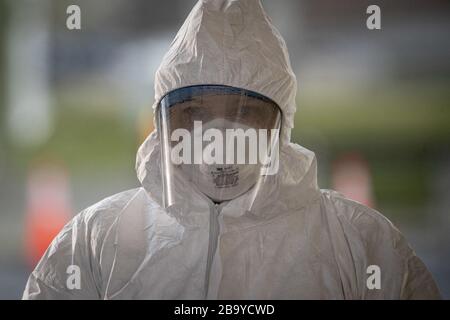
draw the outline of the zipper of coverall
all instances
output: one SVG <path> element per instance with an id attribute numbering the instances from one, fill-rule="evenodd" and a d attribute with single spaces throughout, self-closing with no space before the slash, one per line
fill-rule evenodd
<path id="1" fill-rule="evenodd" d="M 217 249 L 218 239 L 220 233 L 219 216 L 222 207 L 226 202 L 219 204 L 215 204 L 211 206 L 210 215 L 210 224 L 209 241 L 208 250 L 207 263 L 205 277 L 205 300 L 208 295 L 209 286 L 211 269 L 212 264 L 215 253 Z"/>

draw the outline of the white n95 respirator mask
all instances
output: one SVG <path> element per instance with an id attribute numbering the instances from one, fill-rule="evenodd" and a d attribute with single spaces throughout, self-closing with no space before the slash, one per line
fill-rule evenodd
<path id="1" fill-rule="evenodd" d="M 245 140 L 245 134 L 251 132 L 254 128 L 222 118 L 217 118 L 203 124 L 202 131 L 207 133 L 206 137 L 214 135 L 210 141 L 203 142 L 202 155 L 202 160 L 200 164 L 181 164 L 181 170 L 188 180 L 192 182 L 198 190 L 214 201 L 219 202 L 233 199 L 243 194 L 255 185 L 260 175 L 260 164 L 256 161 L 251 162 L 249 155 L 250 148 L 248 146 L 249 141 L 241 148 L 238 147 L 239 134 L 243 134 Z M 213 133 L 208 136 L 208 130 Z M 192 130 L 190 135 L 195 136 Z M 243 161 L 239 162 L 240 157 Z"/>

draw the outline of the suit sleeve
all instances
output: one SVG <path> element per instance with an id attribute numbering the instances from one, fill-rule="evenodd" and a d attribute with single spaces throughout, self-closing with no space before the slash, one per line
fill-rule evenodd
<path id="1" fill-rule="evenodd" d="M 35 300 L 50 299 L 100 299 L 99 288 L 95 279 L 96 267 L 90 248 L 90 234 L 84 219 L 84 211 L 71 220 L 60 232 L 53 241 L 30 276 L 25 288 L 22 299 L 31 299 Z"/>
<path id="2" fill-rule="evenodd" d="M 364 208 L 358 218 L 358 228 L 363 237 L 365 245 L 365 260 L 363 272 L 371 265 L 380 266 L 381 286 L 379 289 L 372 289 L 367 283 L 369 275 L 366 273 L 366 277 L 362 283 L 363 287 L 363 299 L 441 299 L 439 289 L 430 272 L 422 261 L 416 254 L 400 231 L 386 218 L 376 211 L 368 208 Z"/>

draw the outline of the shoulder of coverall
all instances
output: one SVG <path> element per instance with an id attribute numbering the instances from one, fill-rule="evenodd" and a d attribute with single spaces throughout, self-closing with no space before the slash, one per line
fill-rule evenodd
<path id="1" fill-rule="evenodd" d="M 401 246 L 403 244 L 404 238 L 400 231 L 396 228 L 392 222 L 382 214 L 376 210 L 366 206 L 358 202 L 345 197 L 345 196 L 338 192 L 333 190 L 322 189 L 321 191 L 323 200 L 328 209 L 332 208 L 331 212 L 334 212 L 341 223 L 347 226 L 359 236 L 360 240 L 367 244 L 375 241 L 379 241 L 378 237 L 382 234 L 385 238 L 387 235 L 393 248 L 399 249 L 399 254 L 408 249 Z"/>
<path id="2" fill-rule="evenodd" d="M 425 265 L 410 246 L 407 240 L 392 222 L 378 211 L 352 200 L 333 190 L 321 190 L 323 202 L 327 209 L 327 213 L 337 216 L 356 267 L 362 267 L 359 271 L 365 273 L 368 265 L 378 265 L 384 274 L 401 274 L 401 287 L 399 299 L 442 299 L 439 290 L 431 274 Z M 365 281 L 361 284 L 365 288 Z"/>
<path id="3" fill-rule="evenodd" d="M 129 202 L 142 188 L 139 187 L 120 192 L 103 199 L 92 205 L 86 208 L 74 217 L 79 219 L 86 225 L 91 227 L 95 227 L 97 223 L 102 223 L 103 220 L 108 221 L 117 217 L 126 206 Z"/>
<path id="4" fill-rule="evenodd" d="M 91 270 L 92 273 L 83 279 L 90 279 L 83 283 L 84 294 L 96 292 L 95 283 L 99 283 L 99 275 L 100 257 L 104 242 L 110 230 L 117 218 L 130 201 L 138 194 L 140 188 L 125 191 L 106 198 L 87 208 L 72 218 L 63 228 L 53 240 L 46 251 L 33 272 L 28 282 L 29 288 L 27 288 L 29 297 L 37 296 L 35 297 L 45 298 L 46 292 L 39 293 L 41 289 L 48 292 L 47 293 L 50 298 L 54 293 L 64 297 L 67 292 L 65 280 L 67 276 L 66 270 L 69 265 L 74 264 L 78 266 L 83 270 Z M 72 297 L 68 293 L 67 298 Z M 92 264 L 94 259 L 97 263 Z M 94 293 L 92 297 L 97 296 Z"/>
<path id="5" fill-rule="evenodd" d="M 111 228 L 120 216 L 123 211 L 140 193 L 146 191 L 141 187 L 130 189 L 110 196 L 90 206 L 79 213 L 74 219 L 77 219 L 79 223 L 83 225 L 91 241 L 90 245 L 102 245 L 102 244 Z M 148 201 L 152 201 L 148 198 L 147 196 Z M 95 250 L 94 246 L 92 249 Z"/>
<path id="6" fill-rule="evenodd" d="M 100 245 L 110 229 L 123 210 L 142 188 L 135 188 L 118 193 L 108 197 L 88 207 L 80 212 L 71 219 L 54 239 L 48 249 L 47 255 L 52 255 L 52 252 L 58 249 L 68 241 L 73 241 L 72 233 L 76 228 L 77 237 L 76 241 L 81 241 L 81 238 L 87 236 L 91 243 L 85 243 L 85 245 L 94 245 L 94 242 L 99 242 Z M 90 249 L 95 250 L 95 248 Z"/>

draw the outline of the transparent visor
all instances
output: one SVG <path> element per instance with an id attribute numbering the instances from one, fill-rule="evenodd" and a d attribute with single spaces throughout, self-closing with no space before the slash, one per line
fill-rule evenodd
<path id="1" fill-rule="evenodd" d="M 165 208 L 186 202 L 193 198 L 192 194 L 198 194 L 216 203 L 232 200 L 249 192 L 257 193 L 268 177 L 276 174 L 279 166 L 279 140 L 281 124 L 281 110 L 273 101 L 255 92 L 227 86 L 207 85 L 181 88 L 173 91 L 164 96 L 156 108 L 156 116 L 161 146 L 163 191 L 163 200 Z"/>

